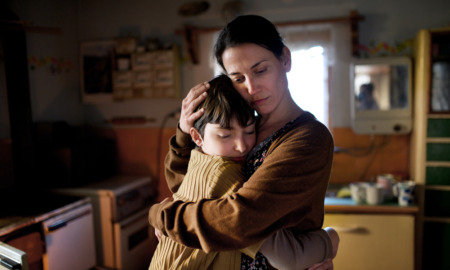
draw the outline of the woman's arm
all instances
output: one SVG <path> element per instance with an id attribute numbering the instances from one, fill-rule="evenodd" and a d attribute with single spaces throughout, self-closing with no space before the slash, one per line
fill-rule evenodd
<path id="1" fill-rule="evenodd" d="M 273 143 L 264 162 L 238 192 L 221 199 L 205 199 L 195 203 L 185 203 L 178 201 L 157 204 L 151 207 L 149 214 L 150 224 L 178 242 L 194 248 L 200 248 L 207 252 L 241 249 L 264 239 L 277 230 L 284 228 L 291 227 L 295 233 L 321 228 L 323 220 L 324 208 L 324 198 L 330 174 L 333 152 L 333 140 L 328 130 L 314 121 L 310 122 L 286 134 Z"/>
<path id="2" fill-rule="evenodd" d="M 326 230 L 318 230 L 312 231 L 298 235 L 294 235 L 290 230 L 285 229 L 276 232 L 270 236 L 264 241 L 259 250 L 268 260 L 271 265 L 277 269 L 290 270 L 306 269 L 311 266 L 333 257 L 333 252 L 334 244 L 331 237 Z M 328 230 L 333 229 L 327 228 Z"/>

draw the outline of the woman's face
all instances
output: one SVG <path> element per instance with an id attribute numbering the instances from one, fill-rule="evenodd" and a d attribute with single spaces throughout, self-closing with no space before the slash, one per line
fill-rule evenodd
<path id="1" fill-rule="evenodd" d="M 247 100 L 256 111 L 261 115 L 270 114 L 290 97 L 286 73 L 291 69 L 291 63 L 290 52 L 286 46 L 283 50 L 283 54 L 279 60 L 271 51 L 252 43 L 248 43 L 234 47 L 230 47 L 225 50 L 222 56 L 224 66 L 228 75 L 231 79 L 235 88 L 245 100 Z"/>

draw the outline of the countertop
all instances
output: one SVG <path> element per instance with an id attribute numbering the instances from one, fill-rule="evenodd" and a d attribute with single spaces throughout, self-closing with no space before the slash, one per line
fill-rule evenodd
<path id="1" fill-rule="evenodd" d="M 0 237 L 22 228 L 38 223 L 90 202 L 90 198 L 73 196 L 60 195 L 44 191 L 22 191 L 18 192 L 8 192 L 1 195 L 0 202 Z"/>
<path id="2" fill-rule="evenodd" d="M 328 196 L 325 200 L 325 213 L 348 213 L 371 214 L 416 214 L 419 212 L 419 208 L 417 205 L 409 206 L 399 206 L 395 201 L 391 201 L 376 205 L 361 204 L 357 204 L 350 198 L 328 198 Z"/>
<path id="3" fill-rule="evenodd" d="M 90 198 L 86 197 L 67 196 L 44 192 L 35 192 L 31 193 L 21 192 L 18 194 L 11 193 L 2 197 L 0 201 L 1 208 L 0 217 L 0 237 L 14 231 L 40 222 L 90 202 Z M 325 200 L 325 213 L 348 213 L 371 214 L 417 214 L 419 210 L 418 206 L 403 207 L 393 202 L 384 203 L 379 205 L 356 204 L 351 198 L 343 198 L 327 197 Z"/>

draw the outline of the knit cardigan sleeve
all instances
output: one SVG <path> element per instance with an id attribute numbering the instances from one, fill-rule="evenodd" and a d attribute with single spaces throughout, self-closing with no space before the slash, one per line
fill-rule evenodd
<path id="1" fill-rule="evenodd" d="M 180 186 L 187 171 L 188 166 L 192 149 L 194 149 L 195 145 L 192 141 L 190 135 L 185 133 L 178 127 L 174 136 L 172 136 L 169 142 L 169 151 L 165 159 L 165 174 L 167 185 L 172 193 L 178 192 L 177 191 Z"/>
<path id="2" fill-rule="evenodd" d="M 243 186 L 236 192 L 229 196 L 218 199 L 204 199 L 194 203 L 175 201 L 171 201 L 151 206 L 149 213 L 149 223 L 160 230 L 166 235 L 178 242 L 193 248 L 199 248 L 207 252 L 240 249 L 258 242 L 264 239 L 277 230 L 284 228 L 289 228 L 295 233 L 299 233 L 322 228 L 324 212 L 324 198 L 331 170 L 334 146 L 332 137 L 328 129 L 317 121 L 303 120 L 296 122 L 297 127 L 291 130 L 273 142 L 263 163 Z"/>

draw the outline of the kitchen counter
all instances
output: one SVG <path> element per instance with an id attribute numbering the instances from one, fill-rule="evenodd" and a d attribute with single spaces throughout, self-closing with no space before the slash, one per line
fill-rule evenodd
<path id="1" fill-rule="evenodd" d="M 398 205 L 395 201 L 391 202 L 386 202 L 382 204 L 376 205 L 361 204 L 357 204 L 350 198 L 330 198 L 328 196 L 325 200 L 325 213 L 348 213 L 371 214 L 411 214 L 416 215 L 419 211 L 419 207 L 415 205 L 406 207 Z"/>
<path id="2" fill-rule="evenodd" d="M 1 209 L 0 216 L 0 237 L 8 234 L 12 232 L 43 221 L 90 202 L 90 198 L 85 198 L 73 196 L 60 195 L 44 191 L 23 191 L 19 192 L 12 192 L 3 194 L 0 200 Z"/>

